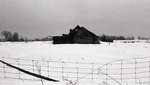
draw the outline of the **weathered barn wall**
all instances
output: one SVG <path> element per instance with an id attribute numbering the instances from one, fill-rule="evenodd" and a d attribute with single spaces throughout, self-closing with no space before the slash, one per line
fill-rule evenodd
<path id="1" fill-rule="evenodd" d="M 97 36 L 93 33 L 89 31 L 85 28 L 84 27 L 76 26 L 78 27 L 74 27 L 76 28 L 72 30 L 73 29 L 71 29 L 69 34 L 64 34 L 61 36 L 57 36 L 53 37 L 53 43 L 56 44 L 71 44 L 75 43 L 82 44 L 99 44 L 99 41 Z"/>

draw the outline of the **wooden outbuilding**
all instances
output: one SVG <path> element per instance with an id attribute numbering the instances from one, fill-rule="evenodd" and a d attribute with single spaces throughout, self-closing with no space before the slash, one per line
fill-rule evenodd
<path id="1" fill-rule="evenodd" d="M 77 25 L 74 29 L 70 29 L 70 30 L 69 34 L 64 34 L 61 36 L 54 36 L 53 39 L 53 44 L 77 44 L 75 43 L 80 44 L 99 44 L 100 43 L 98 37 L 96 35 L 85 28 L 83 27 L 81 27 Z"/>

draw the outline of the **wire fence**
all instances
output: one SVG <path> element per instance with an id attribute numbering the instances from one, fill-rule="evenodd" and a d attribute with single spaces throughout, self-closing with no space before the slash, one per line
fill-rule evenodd
<path id="1" fill-rule="evenodd" d="M 59 80 L 66 81 L 78 82 L 81 80 L 91 80 L 98 81 L 104 85 L 150 85 L 150 57 L 139 58 L 135 58 L 123 60 L 119 60 L 111 62 L 104 64 L 99 63 L 79 62 L 75 62 L 57 61 L 41 60 L 29 59 L 15 58 L 1 57 L 0 59 L 9 63 L 13 65 L 28 71 L 38 74 L 51 78 Z M 9 79 L 16 79 L 25 80 L 36 81 L 40 81 L 40 79 L 36 78 L 9 67 L 4 64 L 0 63 L 0 78 Z"/>
<path id="2" fill-rule="evenodd" d="M 97 77 L 98 71 L 98 67 L 102 64 L 98 63 L 80 62 L 75 62 L 57 61 L 41 60 L 29 59 L 15 58 L 1 57 L 0 59 L 10 64 L 18 67 L 31 72 L 45 76 L 51 78 L 59 80 L 70 81 L 74 81 L 76 82 L 82 79 L 88 79 L 93 80 L 99 78 Z M 15 69 L 9 67 L 4 64 L 0 63 L 0 78 L 11 79 L 29 80 L 34 81 L 40 81 L 40 79 L 33 77 Z"/>
<path id="3" fill-rule="evenodd" d="M 112 62 L 106 64 L 99 68 L 99 74 L 104 75 L 103 78 L 107 84 L 109 84 L 113 82 L 111 81 L 118 83 L 118 85 L 150 85 L 150 57 L 146 57 L 142 58 L 135 58 L 124 60 L 119 60 Z"/>

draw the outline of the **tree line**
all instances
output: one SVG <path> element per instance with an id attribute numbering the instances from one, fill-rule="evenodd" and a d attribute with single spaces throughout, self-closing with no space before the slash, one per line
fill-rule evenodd
<path id="1" fill-rule="evenodd" d="M 50 36 L 42 38 L 29 39 L 28 37 L 24 37 L 22 36 L 17 32 L 3 31 L 1 32 L 0 33 L 0 37 L 1 35 L 0 41 L 3 42 L 9 41 L 12 42 L 22 42 L 35 41 L 48 41 L 52 40 L 52 37 Z"/>
<path id="2" fill-rule="evenodd" d="M 135 39 L 134 36 L 128 37 L 122 36 L 118 36 L 108 35 L 102 34 L 104 35 L 98 36 L 99 40 L 103 41 L 104 42 L 113 42 L 113 40 L 134 40 Z"/>
<path id="3" fill-rule="evenodd" d="M 30 41 L 51 41 L 52 40 L 52 36 L 47 37 L 43 38 L 40 38 L 30 39 L 26 37 L 24 37 L 18 34 L 20 33 L 17 32 L 3 31 L 0 33 L 1 36 L 0 41 L 4 41 L 2 42 L 7 41 L 11 41 L 12 42 L 21 41 L 19 42 L 23 41 L 27 41 L 25 42 Z M 102 34 L 104 35 L 97 36 L 100 41 L 107 42 L 113 42 L 113 40 L 133 40 L 136 38 L 133 36 L 129 37 L 121 36 L 117 36 Z M 146 38 L 144 37 L 138 36 L 138 38 L 136 39 L 143 40 L 147 40 L 150 38 Z"/>
<path id="4" fill-rule="evenodd" d="M 1 34 L 1 41 L 24 41 L 25 39 L 21 37 L 22 38 L 20 38 L 18 33 L 16 32 L 13 33 L 9 31 L 2 31 Z"/>

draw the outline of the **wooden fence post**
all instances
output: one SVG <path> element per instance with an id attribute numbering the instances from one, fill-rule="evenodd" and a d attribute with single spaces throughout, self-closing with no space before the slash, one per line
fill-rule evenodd
<path id="1" fill-rule="evenodd" d="M 6 78 L 6 73 L 5 68 L 5 64 L 3 64 L 3 68 L 4 78 Z M 2 60 L 5 61 L 5 57 L 2 57 Z"/>
<path id="2" fill-rule="evenodd" d="M 34 60 L 32 60 L 32 70 L 34 74 Z M 34 76 L 33 79 L 34 81 Z"/>
<path id="3" fill-rule="evenodd" d="M 49 76 L 49 61 L 47 61 L 47 67 L 48 69 L 47 68 L 48 78 Z"/>
<path id="4" fill-rule="evenodd" d="M 90 64 L 92 65 L 92 81 L 94 78 L 94 63 Z"/>
<path id="5" fill-rule="evenodd" d="M 64 65 L 63 67 L 64 61 L 61 62 L 62 66 L 62 81 L 64 78 Z"/>
<path id="6" fill-rule="evenodd" d="M 18 63 L 18 68 L 20 65 L 20 59 L 18 57 L 17 61 Z M 18 74 L 19 74 L 19 80 L 21 78 L 20 75 L 20 70 Z"/>
<path id="7" fill-rule="evenodd" d="M 136 85 L 137 75 L 136 77 L 137 73 L 136 72 L 137 68 L 136 63 L 137 65 L 137 59 L 135 57 L 135 69 L 134 67 L 135 73 L 134 72 L 135 78 L 135 83 Z"/>
<path id="8" fill-rule="evenodd" d="M 121 69 L 120 67 L 121 71 L 120 75 L 121 81 L 121 85 L 122 85 L 123 79 L 123 60 L 121 60 Z"/>

